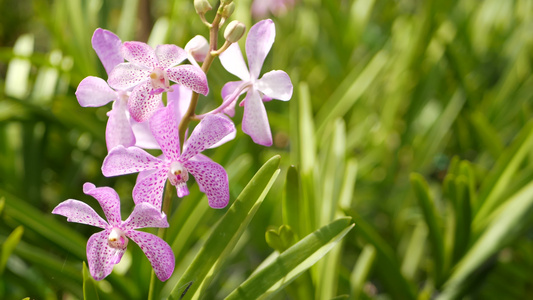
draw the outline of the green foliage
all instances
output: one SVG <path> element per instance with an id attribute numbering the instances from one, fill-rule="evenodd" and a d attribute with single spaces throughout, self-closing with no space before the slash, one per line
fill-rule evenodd
<path id="1" fill-rule="evenodd" d="M 183 199 L 173 199 L 166 239 L 176 255 L 176 271 L 166 283 L 156 282 L 157 297 L 217 299 L 244 296 L 283 299 L 459 299 L 532 299 L 533 253 L 532 228 L 533 170 L 533 39 L 531 31 L 533 0 L 473 1 L 300 0 L 284 14 L 270 15 L 276 25 L 276 40 L 262 70 L 286 70 L 295 86 L 290 102 L 272 101 L 265 103 L 274 136 L 274 146 L 267 148 L 256 145 L 240 131 L 241 107 L 234 118 L 239 132 L 235 140 L 207 153 L 228 170 L 232 206 L 220 211 L 210 209 L 198 187 L 190 181 L 191 194 Z M 65 199 L 91 200 L 82 191 L 83 182 L 114 187 L 121 196 L 123 213 L 132 211 L 131 193 L 136 176 L 104 178 L 99 170 L 106 153 L 104 134 L 108 108 L 80 108 L 73 93 L 84 76 L 107 76 L 89 43 L 96 27 L 112 30 L 124 40 L 142 40 L 150 44 L 173 43 L 182 47 L 195 35 L 209 33 L 194 11 L 193 1 L 0 0 L 0 189 L 0 241 L 1 299 L 83 299 L 98 295 L 99 299 L 145 299 L 149 296 L 150 264 L 140 249 L 132 245 L 112 274 L 101 282 L 94 282 L 85 269 L 85 244 L 95 228 L 69 223 L 49 212 Z M 220 90 L 227 81 L 236 80 L 215 61 L 208 75 L 211 93 L 199 99 L 199 112 L 207 112 L 221 102 Z M 250 15 L 251 0 L 237 1 L 234 16 L 249 28 L 258 20 Z"/>

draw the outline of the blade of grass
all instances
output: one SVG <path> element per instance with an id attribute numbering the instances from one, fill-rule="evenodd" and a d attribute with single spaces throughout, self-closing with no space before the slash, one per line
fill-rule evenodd
<path id="1" fill-rule="evenodd" d="M 252 179 L 232 205 L 213 231 L 187 270 L 175 286 L 170 295 L 169 299 L 191 299 L 195 294 L 203 289 L 207 288 L 211 276 L 224 259 L 231 251 L 239 239 L 262 202 L 273 183 L 279 173 L 278 167 L 280 162 L 280 156 L 275 156 L 265 163 Z"/>
<path id="2" fill-rule="evenodd" d="M 351 218 L 340 218 L 310 234 L 282 253 L 272 263 L 250 277 L 231 293 L 230 293 L 226 299 L 268 299 L 272 297 L 301 274 L 314 264 L 327 253 L 353 228 L 355 224 L 351 223 Z"/>

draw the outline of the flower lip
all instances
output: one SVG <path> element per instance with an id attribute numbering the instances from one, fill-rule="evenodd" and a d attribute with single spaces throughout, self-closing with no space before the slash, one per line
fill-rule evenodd
<path id="1" fill-rule="evenodd" d="M 177 161 L 173 161 L 170 165 L 168 176 L 170 181 L 172 185 L 176 186 L 179 185 L 183 185 L 188 179 L 188 173 L 187 169 L 183 166 L 183 164 Z"/>
<path id="2" fill-rule="evenodd" d="M 108 245 L 112 248 L 116 249 L 125 250 L 127 246 L 128 242 L 128 239 L 125 234 L 122 230 L 116 227 L 113 227 L 108 237 Z"/>

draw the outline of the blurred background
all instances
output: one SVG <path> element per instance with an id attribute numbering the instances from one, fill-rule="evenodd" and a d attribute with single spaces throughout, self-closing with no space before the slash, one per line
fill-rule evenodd
<path id="1" fill-rule="evenodd" d="M 231 199 L 235 199 L 262 164 L 275 154 L 282 155 L 281 173 L 238 244 L 206 292 L 204 299 L 223 298 L 242 282 L 276 247 L 264 240 L 267 230 L 290 224 L 297 240 L 340 216 L 351 216 L 355 226 L 327 256 L 274 297 L 282 299 L 533 299 L 533 0 L 432 0 L 312 0 L 270 1 L 270 7 L 247 0 L 236 0 L 233 17 L 250 27 L 260 19 L 272 18 L 276 25 L 276 39 L 260 74 L 273 70 L 285 70 L 295 85 L 291 101 L 265 102 L 275 143 L 269 149 L 255 144 L 239 129 L 243 110 L 238 108 L 234 120 L 239 131 L 235 140 L 205 153 L 229 171 Z M 0 299 L 82 299 L 82 266 L 87 238 L 98 230 L 93 227 L 66 222 L 65 218 L 50 214 L 55 205 L 69 198 L 85 201 L 101 213 L 96 201 L 81 192 L 84 181 L 115 188 L 121 197 L 123 217 L 132 211 L 131 193 L 137 175 L 105 178 L 99 169 L 107 153 L 104 131 L 110 107 L 80 108 L 73 92 L 85 76 L 107 77 L 91 46 L 91 36 L 98 27 L 115 32 L 123 41 L 138 40 L 154 45 L 172 43 L 182 47 L 195 35 L 208 36 L 208 30 L 195 13 L 193 1 L 0 0 L 0 264 Z M 174 200 L 169 237 L 177 259 L 176 278 L 180 277 L 210 229 L 227 210 L 199 209 L 198 220 L 182 225 L 183 212 L 203 199 L 193 179 L 189 181 L 191 196 Z M 111 276 L 97 285 L 101 299 L 146 299 L 151 266 L 138 247 L 132 246 Z M 221 86 L 237 78 L 225 71 L 217 60 L 207 75 L 211 94 L 200 99 L 198 113 L 209 111 L 221 102 Z M 296 203 L 299 213 L 297 223 L 286 218 L 284 202 Z M 159 285 L 163 299 L 176 280 Z"/>

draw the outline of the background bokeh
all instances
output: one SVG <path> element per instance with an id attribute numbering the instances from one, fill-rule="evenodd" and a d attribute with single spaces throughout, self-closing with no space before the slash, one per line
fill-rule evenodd
<path id="1" fill-rule="evenodd" d="M 261 72 L 280 69 L 289 73 L 295 89 L 292 100 L 265 102 L 275 142 L 269 149 L 255 144 L 239 129 L 243 110 L 238 108 L 234 120 L 239 131 L 235 140 L 205 153 L 228 169 L 232 202 L 264 162 L 276 154 L 281 154 L 281 173 L 240 240 L 202 296 L 206 299 L 223 298 L 244 281 L 274 250 L 264 237 L 267 230 L 290 224 L 297 240 L 342 216 L 351 216 L 355 226 L 320 262 L 274 296 L 278 299 L 458 299 L 533 299 L 533 63 L 533 0 L 432 0 L 295 0 L 282 10 L 267 11 L 263 16 L 251 14 L 252 0 L 235 0 L 236 8 L 232 17 L 250 26 L 263 18 L 272 18 L 276 25 L 276 40 Z M 85 242 L 98 229 L 70 222 L 49 212 L 64 199 L 82 199 L 101 213 L 96 201 L 81 192 L 84 181 L 115 188 L 121 196 L 123 217 L 132 210 L 131 191 L 137 178 L 133 175 L 106 179 L 99 167 L 107 153 L 104 136 L 108 107 L 81 109 L 74 95 L 78 83 L 87 76 L 107 77 L 91 46 L 91 35 L 99 27 L 115 32 L 123 41 L 138 40 L 151 44 L 172 43 L 182 47 L 196 34 L 209 35 L 193 8 L 193 1 L 104 0 L 0 0 L 0 221 L 0 299 L 83 299 L 82 263 L 85 259 Z M 194 205 L 205 202 L 194 181 L 190 179 L 191 196 L 174 200 L 168 235 L 176 255 L 177 269 L 169 282 L 157 285 L 162 297 L 167 296 L 225 210 L 213 210 Z M 131 245 L 121 264 L 97 288 L 101 299 L 146 299 L 151 267 L 139 248 Z M 208 74 L 211 94 L 200 99 L 198 112 L 206 112 L 221 103 L 220 88 L 235 77 L 224 70 L 217 59 Z M 298 222 L 287 216 L 286 202 L 296 205 Z M 197 220 L 187 219 L 193 210 Z"/>

